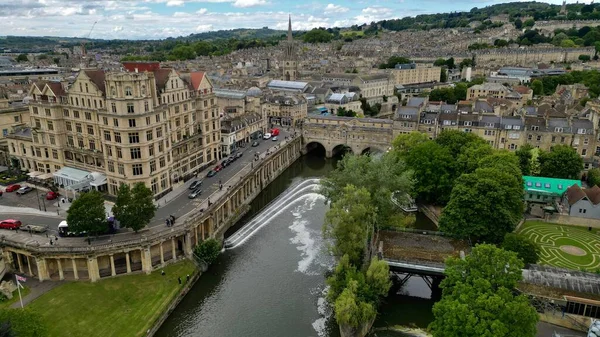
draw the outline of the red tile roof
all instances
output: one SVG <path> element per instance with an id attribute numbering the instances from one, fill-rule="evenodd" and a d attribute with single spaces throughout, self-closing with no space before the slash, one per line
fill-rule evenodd
<path id="1" fill-rule="evenodd" d="M 194 90 L 198 90 L 199 86 L 203 79 L 205 74 L 204 72 L 192 72 L 190 73 L 191 83 L 192 85 Z"/>
<path id="2" fill-rule="evenodd" d="M 600 186 L 599 188 L 596 184 L 594 187 L 586 189 L 584 191 L 588 198 L 592 203 L 592 204 L 596 205 L 600 203 Z"/>
<path id="3" fill-rule="evenodd" d="M 566 192 L 567 200 L 570 206 L 571 205 L 572 205 L 585 197 L 586 197 L 586 193 L 582 190 L 580 186 L 576 184 L 574 184 L 574 185 L 568 188 Z"/>
<path id="4" fill-rule="evenodd" d="M 65 96 L 66 93 L 61 83 L 59 82 L 48 82 L 46 84 L 54 94 L 57 97 Z"/>
<path id="5" fill-rule="evenodd" d="M 105 74 L 103 70 L 84 70 L 85 73 L 90 79 L 98 88 L 104 95 L 106 93 L 105 82 Z"/>
<path id="6" fill-rule="evenodd" d="M 525 86 L 515 86 L 513 89 L 520 94 L 527 94 L 531 92 L 532 90 L 529 88 Z"/>

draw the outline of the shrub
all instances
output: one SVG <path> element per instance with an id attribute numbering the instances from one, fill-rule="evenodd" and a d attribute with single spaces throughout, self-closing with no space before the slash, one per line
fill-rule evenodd
<path id="1" fill-rule="evenodd" d="M 217 258 L 221 250 L 221 246 L 220 242 L 215 239 L 209 239 L 204 241 L 197 245 L 194 249 L 194 255 L 199 259 L 209 265 L 213 263 Z"/>

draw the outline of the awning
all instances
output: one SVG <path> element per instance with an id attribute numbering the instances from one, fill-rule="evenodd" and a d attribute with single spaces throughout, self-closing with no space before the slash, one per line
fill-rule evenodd
<path id="1" fill-rule="evenodd" d="M 90 172 L 73 168 L 67 167 L 63 167 L 58 171 L 53 174 L 54 178 L 59 177 L 69 180 L 73 182 L 80 182 L 87 179 L 90 174 Z"/>
<path id="2" fill-rule="evenodd" d="M 28 175 L 31 179 L 32 178 L 45 174 L 44 173 L 36 171 L 32 172 L 27 173 L 27 177 Z"/>
<path id="3" fill-rule="evenodd" d="M 53 178 L 53 174 L 51 173 L 46 173 L 35 177 L 37 179 L 41 180 L 45 180 Z"/>
<path id="4" fill-rule="evenodd" d="M 105 175 L 97 172 L 92 172 L 91 174 L 94 179 L 94 180 L 90 182 L 90 185 L 93 186 L 97 187 L 108 184 L 107 183 L 107 179 Z"/>

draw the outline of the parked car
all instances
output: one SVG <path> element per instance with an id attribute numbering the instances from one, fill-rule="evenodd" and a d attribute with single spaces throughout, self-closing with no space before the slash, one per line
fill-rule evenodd
<path id="1" fill-rule="evenodd" d="M 263 137 L 263 139 L 267 140 L 271 138 L 271 133 L 265 133 Z"/>
<path id="2" fill-rule="evenodd" d="M 51 191 L 48 191 L 46 195 L 46 200 L 53 200 L 58 198 L 59 197 L 59 193 Z"/>
<path id="3" fill-rule="evenodd" d="M 221 166 L 224 167 L 228 166 L 230 163 L 231 162 L 227 159 L 226 159 L 222 161 Z"/>
<path id="4" fill-rule="evenodd" d="M 24 186 L 20 188 L 16 191 L 16 194 L 21 195 L 23 195 L 27 193 L 32 191 L 33 189 L 32 187 L 28 186 Z"/>
<path id="5" fill-rule="evenodd" d="M 6 190 L 4 191 L 9 192 L 13 192 L 19 190 L 21 187 L 22 186 L 18 184 L 15 184 L 7 186 Z"/>
<path id="6" fill-rule="evenodd" d="M 255 147 L 259 146 L 259 142 L 258 141 L 254 141 L 251 146 L 254 147 Z"/>
<path id="7" fill-rule="evenodd" d="M 227 165 L 229 165 L 235 161 L 236 159 L 236 157 L 234 156 L 232 156 L 226 159 Z"/>
<path id="8" fill-rule="evenodd" d="M 210 170 L 207 174 L 206 176 L 208 177 L 212 177 L 216 175 L 217 172 L 213 170 Z"/>
<path id="9" fill-rule="evenodd" d="M 202 181 L 200 180 L 196 180 L 192 182 L 192 183 L 189 187 L 190 190 L 195 190 L 201 186 L 202 185 Z"/>
<path id="10" fill-rule="evenodd" d="M 219 164 L 219 165 L 216 166 L 213 170 L 217 172 L 221 171 L 223 168 L 223 166 Z"/>
<path id="11" fill-rule="evenodd" d="M 276 136 L 272 138 L 272 141 L 277 141 L 278 139 L 278 137 Z"/>
<path id="12" fill-rule="evenodd" d="M 0 228 L 5 229 L 15 229 L 19 228 L 22 224 L 21 221 L 13 219 L 8 219 L 0 221 Z"/>
<path id="13" fill-rule="evenodd" d="M 235 156 L 236 159 L 241 158 L 243 156 L 243 152 L 237 152 Z"/>
<path id="14" fill-rule="evenodd" d="M 272 136 L 278 136 L 279 134 L 279 130 L 278 128 L 274 128 L 273 130 L 272 128 L 271 134 L 272 132 Z"/>
<path id="15" fill-rule="evenodd" d="M 188 198 L 193 199 L 194 199 L 202 193 L 202 190 L 199 188 L 196 189 L 188 195 Z"/>

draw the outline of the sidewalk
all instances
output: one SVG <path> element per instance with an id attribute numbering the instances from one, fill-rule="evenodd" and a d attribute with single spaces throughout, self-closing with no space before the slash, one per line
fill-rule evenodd
<path id="1" fill-rule="evenodd" d="M 22 298 L 23 306 L 26 306 L 33 301 L 45 293 L 58 286 L 63 284 L 65 281 L 52 281 L 40 282 L 34 278 L 28 278 L 24 285 L 27 286 L 30 290 L 29 294 Z M 16 303 L 11 304 L 10 308 L 20 308 L 21 306 L 20 300 L 15 302 Z"/>

